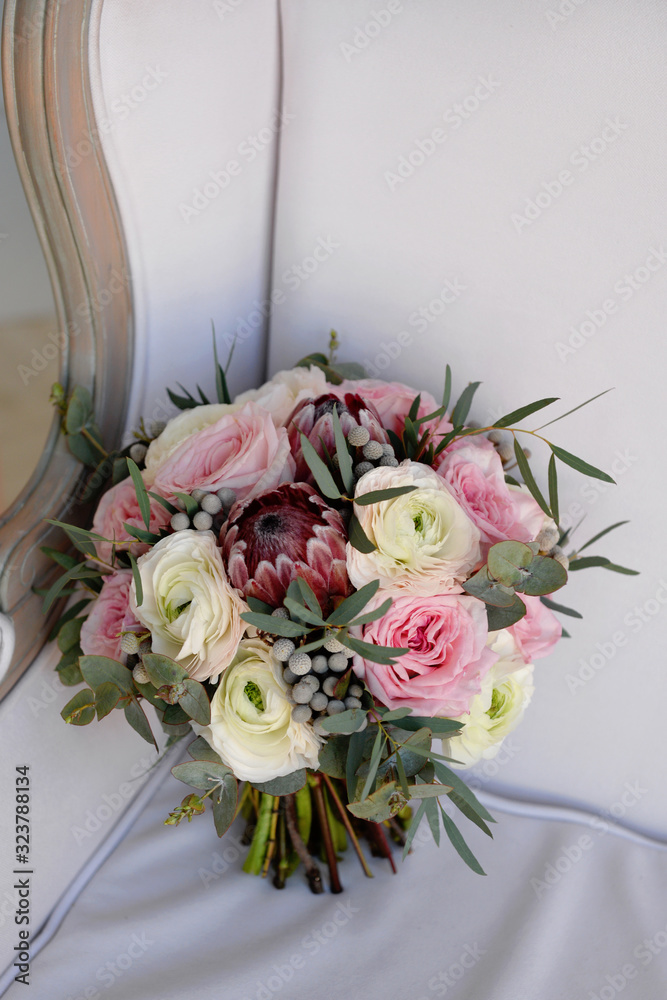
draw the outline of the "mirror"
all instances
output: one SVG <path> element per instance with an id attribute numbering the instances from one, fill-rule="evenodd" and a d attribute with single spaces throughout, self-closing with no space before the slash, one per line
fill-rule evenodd
<path id="1" fill-rule="evenodd" d="M 18 496 L 31 477 L 43 452 L 53 419 L 53 409 L 49 403 L 50 385 L 59 378 L 60 358 L 56 335 L 57 327 L 54 303 L 44 255 L 38 239 L 16 165 L 9 135 L 3 100 L 0 110 L 0 426 L 12 429 L 0 437 L 0 512 L 7 510 Z M 5 1 L 0 0 L 0 15 Z"/>

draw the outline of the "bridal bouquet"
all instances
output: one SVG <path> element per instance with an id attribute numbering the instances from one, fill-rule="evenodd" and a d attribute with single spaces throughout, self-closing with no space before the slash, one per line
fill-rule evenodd
<path id="1" fill-rule="evenodd" d="M 167 733 L 166 746 L 192 734 L 188 760 L 172 768 L 175 776 L 193 789 L 165 820 L 169 825 L 204 813 L 208 799 L 219 837 L 239 813 L 246 819 L 247 872 L 273 874 L 277 888 L 302 862 L 312 891 L 323 891 L 319 860 L 328 865 L 332 891 L 341 891 L 337 860 L 349 842 L 370 876 L 361 838 L 393 865 L 392 840 L 407 852 L 424 816 L 437 843 L 443 831 L 469 867 L 484 874 L 451 815 L 454 809 L 490 836 L 492 818 L 461 777 L 461 769 L 495 755 L 532 700 L 534 662 L 548 653 L 563 634 L 554 612 L 581 617 L 552 599 L 572 571 L 592 566 L 632 573 L 600 556 L 580 555 L 589 543 L 565 554 L 569 533 L 559 529 L 558 462 L 610 483 L 609 475 L 518 424 L 557 400 L 549 397 L 520 407 L 484 428 L 467 421 L 478 382 L 469 384 L 451 406 L 451 372 L 447 367 L 442 402 L 399 383 L 367 379 L 363 370 L 318 353 L 232 401 L 216 352 L 217 404 L 184 390 L 169 395 L 181 412 L 164 426 L 141 427 L 127 449 L 106 453 L 86 390 L 53 388 L 70 448 L 93 471 L 86 488 L 111 480 L 93 512 L 92 529 L 55 522 L 79 553 L 48 549 L 63 571 L 45 595 L 45 611 L 67 594 L 71 604 L 52 630 L 63 656 L 56 669 L 66 686 L 84 685 L 61 711 L 66 722 L 81 726 L 121 709 L 129 725 L 157 748 L 156 725 Z M 530 466 L 524 437 L 539 438 L 550 451 L 546 492 L 540 490 Z"/>

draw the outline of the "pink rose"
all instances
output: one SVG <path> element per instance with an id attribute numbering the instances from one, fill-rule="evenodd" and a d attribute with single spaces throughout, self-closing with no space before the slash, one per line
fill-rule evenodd
<path id="1" fill-rule="evenodd" d="M 132 538 L 124 527 L 125 522 L 145 531 L 145 525 L 138 505 L 135 488 L 131 478 L 127 478 L 106 492 L 101 499 L 94 516 L 92 530 L 110 540 L 117 540 L 116 549 L 130 549 L 135 556 L 142 554 L 148 550 L 149 545 Z M 150 531 L 158 534 L 161 528 L 166 527 L 169 523 L 171 515 L 160 504 L 150 499 Z M 96 549 L 99 557 L 105 561 L 110 563 L 112 546 L 110 542 L 96 542 Z"/>
<path id="2" fill-rule="evenodd" d="M 155 470 L 155 491 L 164 493 L 191 492 L 197 488 L 213 492 L 225 486 L 234 490 L 238 501 L 273 488 L 286 481 L 294 481 L 294 463 L 291 457 L 287 432 L 283 427 L 277 428 L 268 412 L 253 402 L 248 402 L 241 409 L 228 413 L 212 424 L 192 434 L 170 454 L 164 463 Z"/>
<path id="3" fill-rule="evenodd" d="M 530 541 L 536 537 L 544 524 L 544 515 L 534 499 L 521 489 L 509 486 L 505 481 L 502 463 L 498 454 L 488 440 L 484 446 L 471 440 L 447 451 L 437 471 L 450 486 L 460 505 L 479 529 L 482 542 L 490 545 L 503 540 Z"/>
<path id="4" fill-rule="evenodd" d="M 141 628 L 129 610 L 129 594 L 132 581 L 132 574 L 130 570 L 120 570 L 106 577 L 102 589 L 81 629 L 81 647 L 84 654 L 105 656 L 117 660 L 121 659 L 121 632 Z"/>
<path id="5" fill-rule="evenodd" d="M 562 636 L 562 626 L 551 610 L 546 607 L 538 597 L 521 595 L 521 600 L 526 604 L 527 614 L 508 630 L 514 638 L 521 656 L 528 663 L 548 655 Z"/>
<path id="6" fill-rule="evenodd" d="M 340 385 L 331 388 L 331 392 L 343 398 L 346 393 L 356 393 L 374 405 L 385 428 L 399 435 L 403 433 L 405 420 L 416 397 L 420 395 L 420 391 L 399 382 L 386 382 L 376 379 L 364 379 L 362 380 L 344 380 Z M 439 409 L 439 405 L 430 393 L 421 390 L 421 400 L 417 417 L 423 417 Z M 438 443 L 441 435 L 445 434 L 452 429 L 452 425 L 444 417 L 427 425 L 434 435 L 434 443 Z"/>
<path id="7" fill-rule="evenodd" d="M 419 715 L 428 716 L 455 717 L 468 711 L 472 698 L 481 691 L 481 681 L 498 657 L 486 644 L 488 635 L 486 610 L 482 602 L 468 596 L 449 595 L 445 596 L 395 596 L 391 608 L 384 616 L 364 627 L 363 640 L 381 645 L 408 648 L 409 652 L 396 657 L 394 666 L 380 664 L 355 656 L 354 671 L 366 684 L 373 696 L 389 708 L 410 707 Z M 388 595 L 379 590 L 368 607 L 378 607 Z"/>

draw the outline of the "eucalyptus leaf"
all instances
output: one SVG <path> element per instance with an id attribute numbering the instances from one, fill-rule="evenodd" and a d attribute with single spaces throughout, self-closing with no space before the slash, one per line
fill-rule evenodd
<path id="1" fill-rule="evenodd" d="M 332 420 L 338 465 L 345 490 L 350 497 L 354 489 L 354 484 L 355 480 L 354 475 L 352 458 L 349 452 L 344 434 L 343 433 L 336 405 L 334 405 L 332 412 Z"/>
<path id="2" fill-rule="evenodd" d="M 211 761 L 193 760 L 179 764 L 171 769 L 173 775 L 179 780 L 198 789 L 207 791 L 223 782 L 225 777 L 232 774 L 232 770 L 222 763 L 219 764 Z"/>
<path id="3" fill-rule="evenodd" d="M 95 706 L 98 720 L 102 720 L 106 716 L 116 707 L 121 697 L 121 692 L 117 686 L 110 682 L 104 682 L 95 689 Z"/>
<path id="4" fill-rule="evenodd" d="M 553 519 L 558 526 L 559 521 L 559 503 L 558 494 L 557 471 L 555 456 L 552 454 L 549 461 L 548 470 L 549 501 Z"/>
<path id="5" fill-rule="evenodd" d="M 302 624 L 286 619 L 269 615 L 253 612 L 246 612 L 241 615 L 242 620 L 257 627 L 259 629 L 273 635 L 277 635 L 285 637 L 295 637 L 304 635 L 309 629 Z"/>
<path id="6" fill-rule="evenodd" d="M 302 432 L 300 436 L 303 457 L 307 464 L 315 480 L 318 487 L 325 496 L 330 499 L 338 499 L 341 495 L 330 471 L 306 436 Z"/>
<path id="7" fill-rule="evenodd" d="M 211 705 L 205 689 L 202 684 L 190 678 L 183 681 L 185 692 L 178 698 L 178 703 L 181 707 L 191 719 L 200 725 L 205 726 L 209 725 L 211 720 Z"/>
<path id="8" fill-rule="evenodd" d="M 502 608 L 511 608 L 515 603 L 515 596 L 512 590 L 490 577 L 487 566 L 483 566 L 477 573 L 462 585 L 465 592 L 491 606 Z"/>
<path id="9" fill-rule="evenodd" d="M 452 376 L 450 365 L 446 364 L 444 387 L 442 401 L 442 407 L 446 410 L 449 405 L 451 396 Z"/>
<path id="10" fill-rule="evenodd" d="M 578 548 L 578 552 L 581 552 L 612 531 L 628 523 L 629 523 L 628 519 L 615 523 L 598 533 L 590 539 L 583 545 Z"/>
<path id="11" fill-rule="evenodd" d="M 156 750 L 158 749 L 157 743 L 151 729 L 150 725 L 141 705 L 134 698 L 125 708 L 124 712 L 126 720 L 135 731 L 147 742 L 155 746 Z"/>
<path id="12" fill-rule="evenodd" d="M 142 660 L 152 682 L 157 688 L 167 685 L 174 685 L 179 684 L 189 679 L 187 672 L 175 661 L 163 654 L 149 653 L 143 656 Z"/>
<path id="13" fill-rule="evenodd" d="M 375 595 L 379 588 L 379 580 L 373 580 L 342 601 L 332 613 L 327 620 L 327 625 L 343 625 L 348 623 L 365 608 L 368 603 Z"/>
<path id="14" fill-rule="evenodd" d="M 526 455 L 518 440 L 514 438 L 514 450 L 518 466 L 525 483 L 531 494 L 545 514 L 550 517 L 552 513 L 536 483 Z"/>
<path id="15" fill-rule="evenodd" d="M 526 604 L 515 594 L 513 604 L 507 607 L 501 608 L 487 605 L 487 618 L 489 631 L 496 631 L 504 628 L 508 628 L 520 621 L 527 614 Z"/>
<path id="16" fill-rule="evenodd" d="M 524 580 L 526 575 L 525 571 L 530 567 L 533 560 L 533 553 L 528 545 L 515 541 L 504 541 L 491 546 L 488 553 L 487 562 L 488 572 L 494 579 L 508 587 L 515 587 Z"/>
<path id="17" fill-rule="evenodd" d="M 408 493 L 413 492 L 419 488 L 413 485 L 405 485 L 407 486 L 395 487 L 377 491 L 373 491 L 355 496 L 354 501 L 355 505 L 365 506 L 389 500 Z"/>
<path id="18" fill-rule="evenodd" d="M 354 708 L 321 719 L 321 726 L 326 732 L 350 735 L 358 730 L 367 714 L 365 709 Z"/>
<path id="19" fill-rule="evenodd" d="M 270 780 L 262 783 L 252 782 L 253 787 L 258 789 L 262 793 L 272 796 L 282 796 L 292 794 L 297 792 L 306 785 L 307 774 L 305 769 L 299 769 L 287 775 Z"/>
<path id="20" fill-rule="evenodd" d="M 374 822 L 382 822 L 393 816 L 403 808 L 406 803 L 405 798 L 395 782 L 395 780 L 382 785 L 368 797 L 362 797 L 361 801 L 348 804 L 349 811 L 358 818 L 370 820 Z"/>
<path id="21" fill-rule="evenodd" d="M 558 401 L 558 397 L 551 397 L 542 399 L 514 410 L 502 417 L 492 425 L 496 428 L 503 428 L 508 427 L 537 411 L 546 407 Z"/>
<path id="22" fill-rule="evenodd" d="M 235 816 L 238 800 L 238 783 L 233 774 L 228 774 L 224 777 L 220 787 L 211 795 L 214 823 L 218 837 L 222 837 L 229 828 Z"/>
<path id="23" fill-rule="evenodd" d="M 548 597 L 543 595 L 541 598 L 541 602 L 548 608 L 553 611 L 575 618 L 581 619 L 583 618 L 582 614 L 575 610 L 550 600 Z"/>
<path id="24" fill-rule="evenodd" d="M 561 564 L 552 558 L 538 555 L 534 557 L 530 566 L 529 575 L 517 590 L 530 596 L 539 596 L 551 594 L 566 584 L 568 579 L 567 572 Z"/>
<path id="25" fill-rule="evenodd" d="M 86 682 L 93 690 L 97 690 L 102 684 L 111 683 L 123 694 L 132 694 L 134 690 L 131 671 L 121 663 L 108 657 L 92 655 L 82 655 L 79 660 L 80 669 Z"/>
<path id="26" fill-rule="evenodd" d="M 615 485 L 615 480 L 606 473 L 580 458 L 555 445 L 550 445 L 552 451 L 563 463 L 585 475 Z"/>
<path id="27" fill-rule="evenodd" d="M 375 551 L 376 547 L 374 543 L 367 537 L 356 515 L 352 514 L 348 527 L 348 538 L 351 545 L 359 551 L 365 554 Z"/>
<path id="28" fill-rule="evenodd" d="M 440 804 L 442 822 L 446 833 L 455 849 L 464 862 L 476 873 L 482 875 L 486 874 L 477 860 L 467 845 L 464 839 L 453 820 L 447 814 Z"/>
<path id="29" fill-rule="evenodd" d="M 198 736 L 187 748 L 188 752 L 193 759 L 199 761 L 207 761 L 212 763 L 223 764 L 222 760 L 216 752 L 210 745 L 204 737 Z"/>
<path id="30" fill-rule="evenodd" d="M 146 529 L 150 531 L 150 501 L 142 475 L 136 463 L 128 456 L 127 461 L 128 467 L 135 489 L 138 504 Z"/>
<path id="31" fill-rule="evenodd" d="M 472 382 L 467 385 L 461 394 L 452 412 L 451 421 L 454 427 L 463 426 L 469 412 L 473 398 L 481 382 Z"/>
<path id="32" fill-rule="evenodd" d="M 95 698 L 93 692 L 88 689 L 84 689 L 76 693 L 73 698 L 67 703 L 60 713 L 65 722 L 72 725 L 80 726 L 89 724 L 95 718 Z"/>

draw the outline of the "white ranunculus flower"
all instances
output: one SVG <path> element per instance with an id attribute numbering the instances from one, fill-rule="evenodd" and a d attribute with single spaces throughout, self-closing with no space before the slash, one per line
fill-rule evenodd
<path id="1" fill-rule="evenodd" d="M 517 727 L 533 695 L 533 666 L 522 659 L 511 633 L 505 629 L 490 634 L 488 644 L 493 651 L 499 653 L 499 658 L 482 680 L 481 692 L 472 699 L 469 713 L 461 715 L 457 720 L 465 724 L 461 733 L 449 741 L 448 754 L 460 761 L 461 765 L 451 765 L 469 767 L 484 759 L 491 759 L 496 756 L 504 739 Z"/>
<path id="2" fill-rule="evenodd" d="M 465 580 L 480 558 L 480 532 L 457 502 L 445 481 L 426 465 L 406 460 L 397 467 L 379 467 L 368 472 L 357 481 L 355 495 L 409 485 L 419 487 L 412 492 L 365 506 L 355 504 L 354 511 L 367 536 L 377 546 L 373 552 L 365 554 L 347 543 L 347 573 L 355 587 L 359 588 L 378 578 L 383 589 L 398 589 L 424 595 L 441 594 L 453 591 L 460 592 L 460 583 Z"/>
<path id="3" fill-rule="evenodd" d="M 270 380 L 257 389 L 252 389 L 236 397 L 235 403 L 243 404 L 251 400 L 266 409 L 271 415 L 276 426 L 284 426 L 294 407 L 304 399 L 315 398 L 328 392 L 329 388 L 324 373 L 316 366 L 297 367 L 279 372 Z"/>
<path id="4" fill-rule="evenodd" d="M 268 645 L 260 639 L 247 639 L 241 642 L 235 658 L 223 675 L 212 700 L 210 725 L 198 730 L 239 780 L 262 782 L 289 774 L 301 768 L 317 769 L 319 750 L 323 741 L 315 734 L 312 725 L 293 722 L 292 707 L 288 699 L 288 687 L 282 676 L 282 669 Z"/>
<path id="5" fill-rule="evenodd" d="M 248 609 L 227 581 L 219 549 L 211 532 L 184 530 L 163 538 L 137 560 L 143 591 L 143 601 L 138 607 L 134 580 L 130 592 L 130 606 L 135 617 L 151 631 L 153 652 L 164 654 L 179 662 L 192 678 L 200 681 L 217 677 L 232 661 L 246 626 L 239 615 Z"/>
<path id="6" fill-rule="evenodd" d="M 225 415 L 235 412 L 240 408 L 240 404 L 212 404 L 199 406 L 184 411 L 169 421 L 163 432 L 149 446 L 145 458 L 145 479 L 147 483 L 151 483 L 155 480 L 157 471 L 183 442 L 189 437 L 208 426 L 215 423 Z"/>

